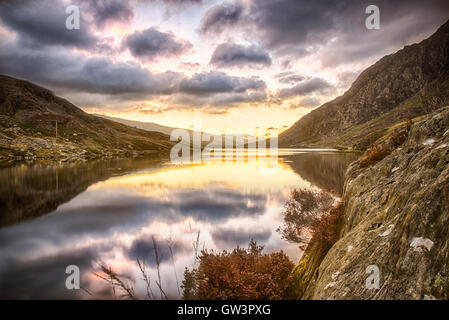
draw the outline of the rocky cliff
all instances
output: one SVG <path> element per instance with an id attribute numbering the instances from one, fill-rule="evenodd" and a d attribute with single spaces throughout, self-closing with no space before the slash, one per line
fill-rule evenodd
<path id="1" fill-rule="evenodd" d="M 449 103 L 449 20 L 433 35 L 420 43 L 405 47 L 396 53 L 386 56 L 360 74 L 357 79 L 346 93 L 314 110 L 302 118 L 279 136 L 279 145 L 284 146 L 309 146 L 352 147 L 363 149 L 387 133 L 388 128 L 399 122 L 426 114 Z"/>
<path id="2" fill-rule="evenodd" d="M 406 141 L 381 161 L 364 169 L 355 161 L 347 171 L 343 197 L 344 205 L 344 224 L 340 240 L 333 246 L 315 270 L 304 260 L 313 255 L 306 256 L 300 264 L 313 271 L 302 297 L 308 299 L 449 299 L 449 106 L 431 114 L 412 126 Z M 379 272 L 379 285 L 376 289 L 374 278 L 376 268 Z"/>

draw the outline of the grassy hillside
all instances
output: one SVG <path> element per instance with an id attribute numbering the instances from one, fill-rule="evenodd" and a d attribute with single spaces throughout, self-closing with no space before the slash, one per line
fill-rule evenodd
<path id="1" fill-rule="evenodd" d="M 172 145 L 167 134 L 156 132 L 150 132 L 91 115 L 86 113 L 66 100 L 55 96 L 51 91 L 25 81 L 0 74 L 0 156 L 3 160 L 12 159 L 68 159 L 79 158 L 83 159 L 113 156 L 135 156 L 145 154 L 150 154 L 154 155 L 168 153 Z"/>
<path id="2" fill-rule="evenodd" d="M 161 125 L 156 123 L 136 121 L 119 118 L 107 116 L 106 115 L 94 114 L 96 116 L 126 125 L 132 127 L 148 131 L 159 132 L 168 135 L 170 135 L 172 131 L 176 129 L 176 128 Z M 190 134 L 191 134 L 191 130 L 188 130 Z"/>

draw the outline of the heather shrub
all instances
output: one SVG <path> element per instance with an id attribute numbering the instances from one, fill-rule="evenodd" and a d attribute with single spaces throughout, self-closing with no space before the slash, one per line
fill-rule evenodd
<path id="1" fill-rule="evenodd" d="M 293 263 L 282 251 L 271 253 L 262 253 L 263 247 L 251 241 L 247 249 L 237 248 L 230 252 L 218 252 L 203 250 L 199 258 L 199 264 L 197 268 L 190 270 L 186 268 L 182 285 L 183 293 L 183 299 L 226 300 L 235 300 L 258 299 L 269 300 L 288 299 L 291 291 Z"/>
<path id="2" fill-rule="evenodd" d="M 387 144 L 376 144 L 372 146 L 365 152 L 365 153 L 360 160 L 360 166 L 365 167 L 375 163 L 383 159 L 388 155 L 390 154 L 392 150 L 390 146 Z"/>
<path id="3" fill-rule="evenodd" d="M 324 253 L 327 253 L 333 245 L 337 242 L 340 237 L 340 233 L 343 226 L 343 205 L 340 201 L 338 204 L 331 208 L 328 212 L 324 214 L 314 221 L 312 228 L 313 235 L 308 245 L 312 245 L 315 243 L 319 243 Z"/>
<path id="4" fill-rule="evenodd" d="M 412 124 L 412 119 L 408 119 L 403 129 L 395 129 L 386 142 L 372 145 L 365 153 L 360 160 L 360 166 L 365 167 L 371 165 L 383 159 L 387 156 L 396 148 L 397 148 L 403 144 L 407 138 Z"/>

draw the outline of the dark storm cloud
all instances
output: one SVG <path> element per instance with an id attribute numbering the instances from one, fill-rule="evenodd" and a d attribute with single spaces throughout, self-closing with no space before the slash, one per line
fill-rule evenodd
<path id="1" fill-rule="evenodd" d="M 258 77 L 243 78 L 230 76 L 222 72 L 213 71 L 208 73 L 197 73 L 192 77 L 181 81 L 179 89 L 181 92 L 198 95 L 217 93 L 232 92 L 241 93 L 251 89 L 256 90 L 264 89 L 266 86 L 264 82 Z"/>
<path id="2" fill-rule="evenodd" d="M 0 2 L 0 20 L 6 27 L 17 34 L 21 45 L 29 47 L 40 47 L 53 45 L 84 48 L 86 49 L 94 47 L 97 41 L 90 28 L 82 19 L 81 14 L 81 26 L 80 30 L 68 30 L 66 27 L 66 19 L 68 16 L 65 12 L 65 7 L 62 3 L 50 0 L 36 1 L 22 1 L 4 1 Z"/>
<path id="3" fill-rule="evenodd" d="M 263 34 L 264 40 L 271 48 L 279 49 L 286 45 L 301 44 L 310 39 L 315 37 L 315 41 L 324 40 L 320 38 L 324 32 L 331 30 L 334 26 L 334 17 L 342 13 L 350 5 L 344 1 L 338 0 L 311 1 L 285 0 L 259 0 L 250 2 L 249 14 L 247 18 L 248 22 L 252 23 L 259 34 Z"/>
<path id="4" fill-rule="evenodd" d="M 250 65 L 261 66 L 270 66 L 272 62 L 270 57 L 268 53 L 258 46 L 253 45 L 249 46 L 244 46 L 236 44 L 231 44 L 225 43 L 218 46 L 215 50 L 212 56 L 210 63 L 218 67 L 224 68 L 229 67 L 236 67 L 234 66 L 242 67 Z"/>
<path id="5" fill-rule="evenodd" d="M 166 58 L 169 57 L 175 57 L 187 52 L 192 48 L 192 44 L 187 41 L 178 39 L 171 33 L 162 32 L 153 27 L 142 31 L 137 31 L 125 38 L 123 44 L 130 50 L 131 54 L 137 58 L 148 61 L 152 61 L 162 57 Z"/>
<path id="6" fill-rule="evenodd" d="M 219 33 L 223 31 L 224 29 L 237 23 L 243 15 L 244 9 L 243 5 L 237 2 L 224 2 L 224 3 L 216 5 L 211 8 L 207 11 L 202 19 L 199 31 L 204 34 L 210 34 Z"/>
<path id="7" fill-rule="evenodd" d="M 290 88 L 281 89 L 279 93 L 279 97 L 283 98 L 287 98 L 297 96 L 303 96 L 311 93 L 318 92 L 324 92 L 324 91 L 332 88 L 332 86 L 326 81 L 322 79 L 318 78 L 313 78 L 304 81 Z"/>
<path id="8" fill-rule="evenodd" d="M 229 248 L 234 248 L 236 245 L 244 247 L 248 245 L 249 241 L 252 239 L 260 244 L 266 242 L 270 238 L 272 233 L 270 229 L 255 230 L 243 228 L 217 228 L 211 232 L 211 236 L 215 244 L 220 247 Z"/>
<path id="9" fill-rule="evenodd" d="M 126 63 L 115 63 L 107 58 L 92 57 L 90 58 L 64 50 L 50 50 L 46 52 L 23 49 L 12 43 L 4 43 L 0 48 L 0 73 L 6 74 L 32 81 L 45 86 L 70 92 L 84 92 L 96 94 L 104 94 L 125 99 L 140 99 L 163 95 L 178 101 L 191 99 L 191 106 L 198 107 L 210 105 L 222 105 L 226 102 L 251 101 L 264 99 L 266 84 L 258 77 L 251 77 L 247 78 L 230 76 L 222 72 L 198 73 L 189 78 L 177 73 L 168 71 L 163 73 L 154 74 L 134 64 Z M 209 97 L 205 102 L 201 97 Z"/>
<path id="10" fill-rule="evenodd" d="M 257 90 L 259 91 L 240 92 L 242 93 L 234 92 L 217 93 L 212 95 L 208 94 L 199 94 L 195 95 L 187 94 L 176 95 L 172 100 L 177 108 L 196 107 L 202 107 L 202 111 L 211 114 L 222 114 L 227 113 L 229 108 L 235 107 L 242 103 L 249 103 L 262 102 L 267 99 L 267 93 L 263 90 Z"/>
<path id="11" fill-rule="evenodd" d="M 267 95 L 265 91 L 260 91 L 240 93 L 229 95 L 215 97 L 212 103 L 213 105 L 218 107 L 223 106 L 233 106 L 238 105 L 242 103 L 261 102 L 267 99 Z"/>
<path id="12" fill-rule="evenodd" d="M 378 57 L 386 54 L 393 49 L 397 49 L 407 42 L 417 41 L 417 36 L 426 37 L 447 20 L 449 13 L 449 2 L 445 0 L 430 0 L 425 2 L 417 0 L 399 0 L 395 1 L 379 0 L 374 2 L 367 0 L 356 1 L 328 0 L 317 1 L 299 0 L 255 0 L 247 2 L 237 0 L 227 4 L 227 8 L 241 8 L 236 15 L 230 14 L 231 10 L 224 10 L 225 6 L 219 5 L 211 9 L 204 16 L 201 30 L 216 34 L 222 32 L 227 28 L 233 28 L 245 32 L 252 37 L 257 37 L 270 51 L 279 55 L 289 55 L 294 60 L 317 52 L 324 65 L 333 67 L 343 63 L 363 61 L 371 57 Z M 367 30 L 365 26 L 366 15 L 365 8 L 373 3 L 380 8 L 381 30 Z M 227 15 L 233 18 L 226 19 Z M 247 4 L 246 8 L 243 3 Z"/>
<path id="13" fill-rule="evenodd" d="M 134 17 L 133 9 L 129 1 L 117 0 L 103 0 L 99 1 L 83 0 L 78 0 L 78 2 L 82 7 L 83 12 L 92 15 L 93 22 L 97 27 L 103 28 L 110 23 L 127 23 L 131 22 Z"/>
<path id="14" fill-rule="evenodd" d="M 61 50 L 44 52 L 44 51 L 25 50 L 12 44 L 5 44 L 0 49 L 0 72 L 32 81 L 55 88 L 62 88 L 71 91 L 79 90 L 91 93 L 114 94 L 136 93 L 153 94 L 168 94 L 173 91 L 173 84 L 179 77 L 177 73 L 169 72 L 155 75 L 136 65 L 127 63 L 114 63 L 107 58 L 87 57 L 67 51 Z"/>
<path id="15" fill-rule="evenodd" d="M 365 28 L 365 20 L 367 16 L 364 11 L 368 5 L 373 4 L 379 6 L 381 14 L 381 30 L 377 31 L 387 37 L 388 33 L 387 28 L 392 24 L 399 29 L 403 36 L 411 33 L 405 20 L 397 21 L 406 17 L 415 17 L 416 21 L 425 20 L 421 27 L 434 28 L 436 22 L 431 20 L 431 17 L 447 19 L 447 15 L 449 8 L 448 2 L 443 0 L 432 0 L 425 2 L 414 0 L 401 0 L 395 1 L 379 0 L 374 2 L 366 0 L 358 1 L 324 0 L 320 1 L 292 0 L 260 0 L 250 2 L 249 13 L 246 19 L 263 38 L 268 46 L 279 51 L 286 51 L 293 52 L 297 49 L 304 49 L 307 44 L 311 45 L 324 44 L 334 37 L 349 34 L 360 34 L 366 36 L 370 36 L 376 33 Z M 369 38 L 360 42 L 352 38 L 353 42 L 363 46 L 369 43 Z M 420 30 L 415 26 L 414 31 Z M 349 43 L 351 38 L 346 39 Z M 378 46 L 383 44 L 378 42 Z"/>

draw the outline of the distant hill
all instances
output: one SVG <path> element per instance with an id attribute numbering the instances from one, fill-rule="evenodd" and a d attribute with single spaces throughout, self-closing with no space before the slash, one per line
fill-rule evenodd
<path id="1" fill-rule="evenodd" d="M 148 131 L 159 132 L 168 135 L 170 135 L 173 130 L 178 129 L 176 128 L 170 127 L 151 122 L 143 122 L 130 120 L 114 117 L 103 115 L 97 114 L 93 114 L 96 116 L 113 121 L 124 124 L 131 127 L 137 128 Z M 193 131 L 185 129 L 191 134 L 192 133 L 192 132 Z"/>
<path id="2" fill-rule="evenodd" d="M 68 101 L 56 96 L 49 90 L 28 82 L 0 74 L 0 158 L 7 159 L 28 158 L 26 159 L 43 158 L 50 159 L 91 158 L 120 155 L 134 156 L 145 153 L 158 154 L 168 153 L 173 143 L 169 141 L 169 136 L 159 132 L 152 132 L 132 127 L 86 113 Z"/>
<path id="3" fill-rule="evenodd" d="M 449 103 L 449 21 L 442 26 L 432 36 L 418 44 L 407 46 L 396 53 L 386 56 L 364 71 L 356 80 L 345 94 L 319 107 L 303 117 L 279 136 L 279 145 L 286 147 L 295 146 L 352 147 L 363 149 L 384 136 L 403 121 L 421 116 Z"/>
<path id="4" fill-rule="evenodd" d="M 96 116 L 100 117 L 117 122 L 133 127 L 145 130 L 163 133 L 169 135 L 177 128 L 165 126 L 151 122 L 143 122 L 124 119 L 120 118 L 112 117 L 104 115 L 94 114 Z M 246 143 L 250 142 L 254 142 L 255 138 L 254 136 L 245 134 L 240 134 L 236 133 L 238 134 L 233 134 L 237 137 L 243 136 Z M 211 134 L 206 132 L 205 133 L 212 137 L 222 137 L 222 145 L 225 146 L 225 141 L 222 135 L 215 134 Z M 202 141 L 203 148 L 207 144 L 212 140 Z M 188 131 L 191 138 L 194 131 L 187 129 L 183 129 Z"/>

